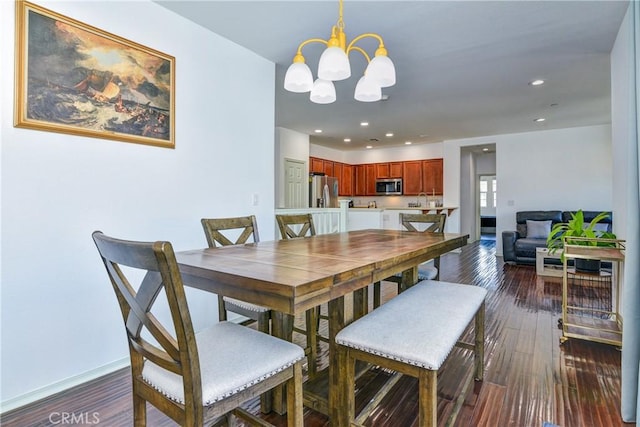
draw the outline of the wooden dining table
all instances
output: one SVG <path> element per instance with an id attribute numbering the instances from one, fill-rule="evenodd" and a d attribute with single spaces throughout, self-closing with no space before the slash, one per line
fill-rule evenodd
<path id="1" fill-rule="evenodd" d="M 465 234 L 445 233 L 425 233 L 393 230 L 369 229 L 294 239 L 269 241 L 239 245 L 182 251 L 175 254 L 186 286 L 191 287 L 269 307 L 275 312 L 271 334 L 291 341 L 293 318 L 312 308 L 328 302 L 329 326 L 329 373 L 327 409 L 330 417 L 336 420 L 340 401 L 336 391 L 338 382 L 337 355 L 334 342 L 335 335 L 350 321 L 366 313 L 367 307 L 363 291 L 370 284 L 398 273 L 403 275 L 401 288 L 413 285 L 417 280 L 417 265 L 466 245 L 469 236 Z M 345 310 L 345 296 L 353 294 L 354 310 Z M 276 394 L 274 409 L 282 414 L 282 395 Z"/>

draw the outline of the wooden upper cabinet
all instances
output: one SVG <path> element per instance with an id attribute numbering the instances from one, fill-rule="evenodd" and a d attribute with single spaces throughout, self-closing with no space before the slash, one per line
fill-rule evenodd
<path id="1" fill-rule="evenodd" d="M 365 164 L 366 176 L 366 195 L 376 195 L 376 164 Z"/>
<path id="2" fill-rule="evenodd" d="M 312 173 L 320 173 L 324 172 L 324 160 L 319 158 L 311 157 L 310 156 L 309 169 L 310 167 L 309 172 Z"/>
<path id="3" fill-rule="evenodd" d="M 438 159 L 422 160 L 422 191 L 430 195 L 443 195 L 443 158 Z"/>
<path id="4" fill-rule="evenodd" d="M 324 172 L 326 176 L 330 176 L 332 177 L 336 176 L 334 170 L 334 161 L 324 160 L 323 165 L 323 172 Z"/>
<path id="5" fill-rule="evenodd" d="M 389 178 L 402 178 L 403 176 L 403 162 L 390 162 L 389 165 Z"/>
<path id="6" fill-rule="evenodd" d="M 407 161 L 403 162 L 403 195 L 416 195 L 422 191 L 422 184 L 423 186 L 422 177 L 422 160 L 415 161 Z"/>
<path id="7" fill-rule="evenodd" d="M 375 164 L 376 172 L 376 177 L 379 178 L 389 178 L 391 177 L 390 172 L 389 163 L 377 163 L 379 164 Z"/>
<path id="8" fill-rule="evenodd" d="M 359 165 L 355 165 L 355 196 L 362 196 L 366 195 L 367 186 L 366 185 L 366 169 L 364 164 Z"/>
<path id="9" fill-rule="evenodd" d="M 340 191 L 339 195 L 350 196 L 354 195 L 354 166 L 347 164 L 341 164 L 342 170 L 341 174 L 339 177 L 340 181 L 339 183 Z"/>

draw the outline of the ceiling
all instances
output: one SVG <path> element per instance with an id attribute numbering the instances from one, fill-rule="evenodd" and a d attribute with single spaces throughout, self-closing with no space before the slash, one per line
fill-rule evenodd
<path id="1" fill-rule="evenodd" d="M 327 38 L 338 17 L 338 0 L 302 1 L 172 1 L 157 0 L 159 4 L 276 63 L 276 125 L 310 135 L 310 142 L 342 150 L 402 146 L 408 141 L 417 144 L 473 137 L 610 123 L 610 53 L 629 1 L 372 1 L 344 0 L 344 19 L 348 42 L 361 33 L 374 32 L 382 36 L 397 73 L 397 85 L 382 90 L 389 100 L 363 104 L 353 99 L 353 91 L 366 66 L 365 58 L 356 51 L 350 55 L 352 77 L 336 83 L 337 102 L 321 106 L 310 102 L 307 94 L 290 93 L 283 89 L 284 75 L 300 43 L 309 38 Z M 308 44 L 302 52 L 315 77 L 318 59 L 324 47 L 320 44 Z M 371 38 L 357 44 L 373 56 L 377 44 Z M 544 85 L 534 87 L 528 83 L 535 79 L 545 79 Z M 362 121 L 370 122 L 368 127 L 360 127 Z M 542 116 L 545 122 L 533 122 Z M 391 131 L 394 137 L 384 136 Z"/>

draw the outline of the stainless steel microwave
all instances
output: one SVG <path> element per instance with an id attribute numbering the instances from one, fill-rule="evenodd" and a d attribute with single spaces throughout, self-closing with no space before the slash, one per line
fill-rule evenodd
<path id="1" fill-rule="evenodd" d="M 376 195 L 402 195 L 402 178 L 391 178 L 387 179 L 376 179 Z"/>

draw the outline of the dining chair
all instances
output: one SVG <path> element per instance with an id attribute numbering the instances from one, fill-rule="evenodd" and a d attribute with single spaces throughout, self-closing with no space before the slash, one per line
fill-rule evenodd
<path id="1" fill-rule="evenodd" d="M 302 329 L 294 326 L 293 331 L 306 335 L 306 346 L 305 351 L 308 357 L 308 376 L 313 379 L 317 372 L 317 345 L 319 340 L 323 341 L 328 343 L 328 338 L 323 336 L 319 332 L 319 323 L 321 319 L 328 321 L 328 316 L 321 315 L 321 307 L 317 306 L 305 312 L 305 317 L 306 329 Z M 308 214 L 294 214 L 290 215 L 280 214 L 276 214 L 276 219 L 282 239 L 302 238 L 316 235 L 312 214 Z"/>
<path id="2" fill-rule="evenodd" d="M 276 216 L 277 223 L 281 234 L 282 239 L 296 238 L 310 236 L 314 236 L 316 233 L 313 219 L 311 214 L 294 214 L 290 215 L 278 214 Z"/>
<path id="3" fill-rule="evenodd" d="M 256 219 L 254 215 L 249 216 L 226 218 L 202 218 L 201 221 L 209 247 L 214 248 L 218 246 L 223 246 L 243 244 L 247 243 L 248 241 L 259 242 L 259 236 Z M 224 296 L 218 296 L 219 316 L 220 321 L 227 320 L 227 311 L 239 314 L 257 322 L 257 329 L 266 333 L 270 333 L 270 322 L 272 315 L 271 309 L 266 307 L 250 303 L 237 299 Z"/>
<path id="4" fill-rule="evenodd" d="M 131 367 L 134 423 L 136 427 L 146 426 L 146 403 L 148 402 L 182 426 L 194 427 L 225 422 L 235 424 L 234 416 L 253 424 L 270 425 L 242 409 L 240 405 L 283 383 L 287 385 L 287 423 L 290 427 L 303 425 L 302 391 L 302 372 L 303 350 L 297 345 L 231 322 L 220 322 L 198 332 L 194 331 L 180 272 L 171 243 L 165 241 L 141 242 L 116 239 L 96 230 L 92 236 L 107 272 L 119 303 L 128 339 Z M 165 295 L 169 316 L 155 316 L 156 301 L 161 294 Z"/>
<path id="5" fill-rule="evenodd" d="M 400 222 L 407 231 L 417 232 L 438 233 L 443 233 L 446 221 L 446 214 L 416 214 L 400 213 Z M 432 260 L 418 265 L 418 280 L 439 280 L 440 255 Z M 373 304 L 374 308 L 379 307 L 381 302 L 381 282 L 375 282 L 373 287 L 374 291 Z M 402 282 L 402 274 L 398 273 L 383 280 L 396 283 L 397 288 L 397 292 L 400 292 L 400 286 Z"/>
<path id="6" fill-rule="evenodd" d="M 201 222 L 209 248 L 214 248 L 218 246 L 227 246 L 247 243 L 248 241 L 259 242 L 259 236 L 256 218 L 253 214 L 249 216 L 224 218 L 202 218 Z M 218 309 L 219 321 L 228 321 L 228 312 L 239 314 L 249 319 L 248 323 L 257 322 L 257 329 L 262 332 L 270 334 L 270 322 L 272 318 L 272 312 L 270 308 L 226 296 L 218 295 Z M 262 412 L 267 413 L 271 411 L 272 406 L 271 393 L 265 393 L 261 398 L 261 406 Z"/>

